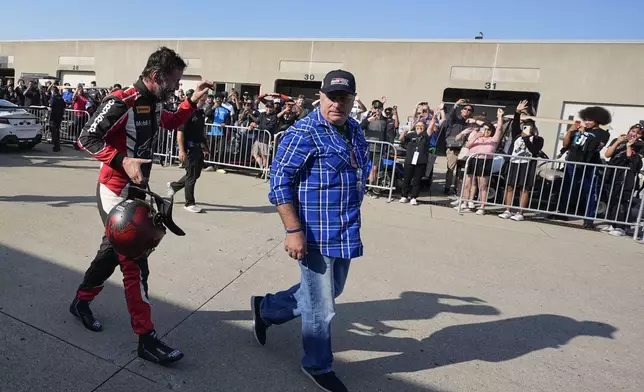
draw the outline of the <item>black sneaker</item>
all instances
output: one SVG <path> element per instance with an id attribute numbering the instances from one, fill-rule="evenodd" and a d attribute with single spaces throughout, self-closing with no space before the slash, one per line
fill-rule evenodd
<path id="1" fill-rule="evenodd" d="M 98 332 L 102 330 L 102 326 L 100 322 L 94 318 L 91 310 L 89 306 L 90 301 L 81 300 L 76 297 L 70 306 L 70 310 L 71 314 L 80 319 L 83 325 L 88 329 L 95 332 Z"/>
<path id="2" fill-rule="evenodd" d="M 302 367 L 303 373 L 309 377 L 321 390 L 329 392 L 348 392 L 348 390 L 341 380 L 336 376 L 334 372 L 330 372 L 322 374 L 316 375 L 310 373 L 306 368 Z"/>
<path id="3" fill-rule="evenodd" d="M 139 336 L 138 356 L 142 358 L 155 363 L 164 364 L 170 363 L 178 361 L 184 357 L 184 354 L 178 350 L 172 348 L 163 343 L 159 338 L 156 332 L 154 330 L 147 334 Z"/>
<path id="4" fill-rule="evenodd" d="M 262 296 L 251 296 L 251 308 L 253 316 L 253 329 L 254 335 L 258 343 L 263 346 L 266 342 L 266 330 L 268 329 L 269 325 L 266 324 L 261 317 L 260 312 L 261 303 L 264 297 Z"/>

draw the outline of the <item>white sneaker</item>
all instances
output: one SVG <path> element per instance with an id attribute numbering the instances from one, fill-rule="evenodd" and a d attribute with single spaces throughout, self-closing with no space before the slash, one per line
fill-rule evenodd
<path id="1" fill-rule="evenodd" d="M 518 214 L 513 215 L 510 219 L 517 222 L 525 220 L 524 219 L 524 218 L 523 214 L 516 213 Z"/>
<path id="2" fill-rule="evenodd" d="M 171 198 L 175 195 L 176 192 L 172 189 L 171 184 L 169 181 L 166 185 L 167 189 L 167 196 Z"/>
<path id="3" fill-rule="evenodd" d="M 611 225 L 606 225 L 608 226 L 603 226 L 600 230 L 600 232 L 604 233 L 608 233 L 607 234 L 615 230 L 615 228 Z"/>
<path id="4" fill-rule="evenodd" d="M 194 213 L 201 213 L 202 211 L 203 210 L 195 205 L 191 205 L 189 206 L 184 206 L 184 209 L 187 211 Z"/>
<path id="5" fill-rule="evenodd" d="M 619 237 L 621 236 L 625 236 L 626 234 L 624 230 L 620 228 L 615 228 L 617 229 L 614 229 L 607 234 L 609 234 L 613 236 Z"/>
<path id="6" fill-rule="evenodd" d="M 459 202 L 459 200 L 458 199 L 453 201 L 449 204 L 454 207 L 457 206 L 458 206 Z"/>
<path id="7" fill-rule="evenodd" d="M 486 213 L 484 208 L 481 208 L 476 211 L 476 215 L 485 215 Z"/>
<path id="8" fill-rule="evenodd" d="M 405 197 L 401 197 L 401 200 L 400 198 L 399 203 L 407 203 L 408 201 L 409 200 Z"/>
<path id="9" fill-rule="evenodd" d="M 475 204 L 472 202 L 468 202 L 467 206 L 469 209 L 473 209 L 475 208 Z"/>
<path id="10" fill-rule="evenodd" d="M 512 217 L 513 216 L 511 212 L 509 211 L 505 211 L 497 216 L 502 219 L 508 219 Z"/>
<path id="11" fill-rule="evenodd" d="M 410 205 L 414 205 L 414 206 L 418 205 L 417 200 L 414 198 L 413 197 L 410 201 Z"/>
<path id="12" fill-rule="evenodd" d="M 223 169 L 220 169 L 216 170 L 217 173 L 222 174 L 226 174 L 227 172 L 227 171 Z"/>
<path id="13" fill-rule="evenodd" d="M 461 210 L 461 213 L 469 213 L 473 211 L 469 208 L 468 208 L 466 203 L 464 203 L 460 206 Z M 458 211 L 459 210 L 459 206 L 454 207 L 454 210 Z"/>
<path id="14" fill-rule="evenodd" d="M 213 166 L 209 166 L 204 169 L 202 170 L 207 172 L 211 172 L 215 171 L 215 168 Z"/>

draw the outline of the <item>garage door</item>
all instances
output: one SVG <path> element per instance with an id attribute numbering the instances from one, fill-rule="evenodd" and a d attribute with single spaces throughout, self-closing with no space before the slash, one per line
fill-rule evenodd
<path id="1" fill-rule="evenodd" d="M 185 93 L 188 89 L 195 89 L 202 80 L 201 76 L 195 75 L 184 75 L 182 79 L 180 81 L 180 89 L 183 89 Z"/>
<path id="2" fill-rule="evenodd" d="M 83 83 L 84 85 L 89 86 L 91 82 L 96 80 L 95 73 L 93 72 L 86 72 L 64 71 L 60 71 L 60 77 L 62 81 L 63 85 L 67 83 L 74 87 L 78 85 L 79 83 Z"/>
<path id="3" fill-rule="evenodd" d="M 611 140 L 626 133 L 632 125 L 639 123 L 644 120 L 644 106 L 633 106 L 605 104 L 585 103 L 564 103 L 562 118 L 565 119 L 581 120 L 578 116 L 578 112 L 583 109 L 590 106 L 600 106 L 608 110 L 612 116 L 612 123 L 607 127 L 611 135 Z M 563 138 L 569 125 L 561 123 L 559 131 L 559 140 L 557 140 L 557 153 L 561 147 Z"/>

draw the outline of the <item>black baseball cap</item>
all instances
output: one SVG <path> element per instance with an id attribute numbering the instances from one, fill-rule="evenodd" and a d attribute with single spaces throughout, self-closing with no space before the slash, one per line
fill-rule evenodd
<path id="1" fill-rule="evenodd" d="M 327 73 L 323 80 L 321 91 L 326 94 L 337 92 L 342 92 L 354 95 L 356 94 L 356 86 L 355 77 L 349 72 L 342 70 L 334 70 Z"/>

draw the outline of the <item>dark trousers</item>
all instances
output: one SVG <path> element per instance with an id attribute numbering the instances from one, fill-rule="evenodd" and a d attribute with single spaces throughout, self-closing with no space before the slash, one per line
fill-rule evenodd
<path id="1" fill-rule="evenodd" d="M 605 171 L 604 179 L 605 179 L 603 187 L 607 195 L 608 207 L 607 205 L 606 219 L 614 220 L 625 221 L 627 217 L 634 218 L 628 215 L 634 191 L 635 183 L 637 180 L 637 174 L 632 171 L 626 171 L 609 168 Z M 627 229 L 628 225 L 614 224 L 615 228 Z"/>
<path id="2" fill-rule="evenodd" d="M 418 164 L 416 165 L 406 164 L 404 170 L 404 175 L 402 191 L 402 196 L 406 198 L 409 194 L 411 198 L 417 198 L 420 192 L 420 186 L 421 180 L 427 169 L 427 163 L 423 164 Z M 411 195 L 409 193 L 411 187 Z"/>
<path id="3" fill-rule="evenodd" d="M 185 205 L 188 206 L 195 204 L 194 192 L 197 179 L 200 177 L 203 165 L 203 153 L 200 147 L 189 148 L 186 152 L 187 156 L 187 162 L 184 162 L 186 169 L 186 174 L 178 181 L 170 183 L 172 189 L 176 192 L 184 188 L 185 188 Z"/>
<path id="4" fill-rule="evenodd" d="M 131 324 L 135 333 L 139 335 L 147 334 L 155 328 L 151 319 L 151 309 L 148 297 L 148 282 L 149 271 L 147 257 L 131 260 L 117 253 L 109 243 L 105 235 L 103 237 L 98 252 L 85 274 L 83 281 L 77 291 L 76 297 L 81 300 L 92 301 L 102 290 L 105 282 L 114 272 L 118 265 L 122 271 L 127 307 L 131 317 Z M 97 190 L 98 209 L 104 225 L 108 216 L 105 210 L 104 203 L 114 203 L 102 200 L 98 185 Z"/>
<path id="5" fill-rule="evenodd" d="M 593 166 L 587 166 L 570 164 L 566 164 L 561 192 L 559 196 L 559 212 L 564 213 L 571 213 L 589 218 L 594 218 L 598 199 L 598 180 L 595 174 L 596 170 Z M 587 219 L 588 223 L 593 220 Z M 571 210 L 574 206 L 575 210 Z"/>
<path id="6" fill-rule="evenodd" d="M 60 150 L 60 132 L 61 120 L 55 121 L 57 120 L 51 120 L 49 123 L 49 129 L 54 150 Z"/>

